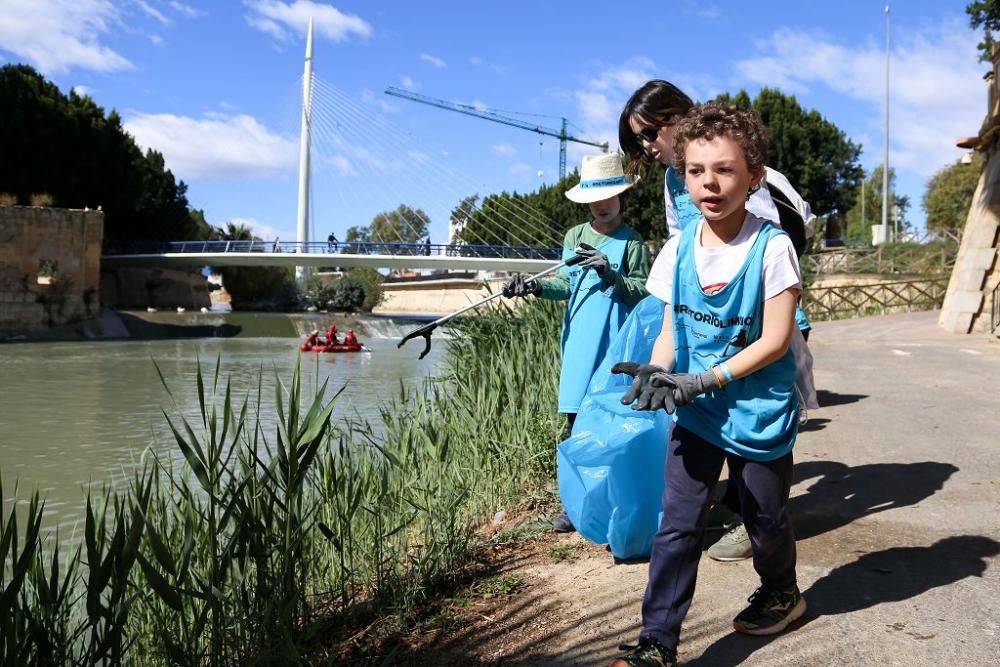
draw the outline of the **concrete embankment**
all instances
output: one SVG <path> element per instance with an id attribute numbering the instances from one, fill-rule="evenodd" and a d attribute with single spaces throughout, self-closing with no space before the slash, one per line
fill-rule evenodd
<path id="1" fill-rule="evenodd" d="M 147 340 L 171 338 L 253 337 L 281 337 L 294 338 L 303 336 L 313 329 L 324 331 L 333 323 L 342 331 L 352 328 L 360 339 L 401 336 L 403 331 L 413 327 L 393 319 L 361 314 L 323 313 L 189 312 L 156 311 L 116 311 L 105 308 L 99 317 L 74 324 L 29 332 L 23 335 L 6 338 L 7 342 L 69 341 L 82 340 Z"/>

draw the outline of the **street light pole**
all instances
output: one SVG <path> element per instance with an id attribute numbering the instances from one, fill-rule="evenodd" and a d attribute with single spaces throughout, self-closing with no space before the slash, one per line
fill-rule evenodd
<path id="1" fill-rule="evenodd" d="M 890 7 L 888 3 L 885 7 L 886 50 L 885 63 L 885 98 L 884 121 L 883 190 L 881 225 L 881 241 L 885 243 L 888 239 L 889 189 L 889 97 L 890 53 Z"/>

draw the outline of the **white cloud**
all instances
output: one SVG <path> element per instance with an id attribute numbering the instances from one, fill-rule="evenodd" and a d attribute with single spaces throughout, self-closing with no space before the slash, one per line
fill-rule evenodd
<path id="1" fill-rule="evenodd" d="M 288 241 L 293 241 L 296 237 L 295 229 L 285 228 L 281 228 L 261 222 L 253 218 L 239 217 L 226 218 L 225 222 L 230 222 L 236 225 L 242 225 L 248 227 L 255 237 L 270 241 L 277 239 L 284 239 Z"/>
<path id="2" fill-rule="evenodd" d="M 443 68 L 447 66 L 444 60 L 438 57 L 425 53 L 420 53 L 420 61 L 426 62 L 430 64 L 436 68 Z"/>
<path id="3" fill-rule="evenodd" d="M 163 44 L 164 42 L 163 38 L 158 35 L 150 35 L 149 38 L 152 43 L 158 46 Z"/>
<path id="4" fill-rule="evenodd" d="M 715 78 L 698 72 L 682 74 L 673 72 L 659 66 L 653 59 L 643 56 L 634 56 L 619 64 L 602 64 L 595 70 L 581 76 L 579 86 L 572 90 L 558 92 L 575 103 L 577 108 L 573 119 L 579 128 L 573 134 L 589 141 L 607 142 L 613 151 L 618 146 L 618 119 L 625 102 L 638 87 L 653 78 L 664 78 L 676 84 L 696 100 L 712 97 L 717 93 Z M 570 142 L 567 147 L 571 161 L 567 168 L 572 169 L 582 156 L 600 151 L 597 147 Z"/>
<path id="5" fill-rule="evenodd" d="M 128 59 L 102 43 L 102 38 L 111 32 L 122 28 L 121 11 L 108 0 L 4 0 L 0 25 L 0 50 L 10 52 L 34 65 L 45 74 L 59 74 L 74 68 L 104 72 L 128 69 L 133 65 Z"/>
<path id="6" fill-rule="evenodd" d="M 419 84 L 408 75 L 401 77 L 400 83 L 401 87 L 407 90 L 414 91 L 419 88 Z"/>
<path id="7" fill-rule="evenodd" d="M 170 21 L 164 14 L 144 0 L 132 0 L 137 6 L 149 15 L 164 25 L 169 25 Z"/>
<path id="8" fill-rule="evenodd" d="M 489 106 L 483 101 L 478 99 L 472 101 L 471 106 L 478 111 L 483 112 L 489 110 Z"/>
<path id="9" fill-rule="evenodd" d="M 82 85 L 73 86 L 72 91 L 76 93 L 79 96 L 83 97 L 91 94 L 92 90 L 88 86 Z"/>
<path id="10" fill-rule="evenodd" d="M 899 27 L 895 30 L 890 69 L 890 163 L 923 176 L 931 174 L 962 152 L 954 146 L 955 139 L 978 129 L 985 111 L 985 93 L 982 78 L 983 65 L 977 63 L 976 36 L 963 24 L 954 22 L 920 32 Z M 787 92 L 807 94 L 816 89 L 825 89 L 858 101 L 868 110 L 869 123 L 857 131 L 881 137 L 885 73 L 884 46 L 874 41 L 858 46 L 843 45 L 821 34 L 787 29 L 777 31 L 761 45 L 761 55 L 737 63 L 736 71 L 741 80 L 779 88 Z M 868 150 L 880 150 L 883 141 L 879 138 Z"/>
<path id="11" fill-rule="evenodd" d="M 248 24 L 281 40 L 287 40 L 296 35 L 304 36 L 307 32 L 310 17 L 313 21 L 316 34 L 336 42 L 341 42 L 352 36 L 367 38 L 371 36 L 373 32 L 371 25 L 356 15 L 346 14 L 331 5 L 309 0 L 295 0 L 291 2 L 282 2 L 278 0 L 244 0 L 244 4 L 251 12 L 245 17 Z"/>
<path id="12" fill-rule="evenodd" d="M 473 55 L 475 56 L 470 56 L 468 62 L 475 67 L 485 67 L 499 74 L 505 74 L 511 71 L 511 67 L 498 64 L 486 61 L 480 57 Z"/>
<path id="13" fill-rule="evenodd" d="M 503 157 L 512 157 L 517 155 L 516 149 L 509 144 L 503 143 L 501 144 L 493 145 L 493 152 L 497 155 Z"/>
<path id="14" fill-rule="evenodd" d="M 143 148 L 152 148 L 164 154 L 167 166 L 182 180 L 207 179 L 224 180 L 271 176 L 293 170 L 297 162 L 298 142 L 273 133 L 251 116 L 210 113 L 201 118 L 196 118 L 166 114 L 133 113 L 127 116 L 125 128 Z"/>
<path id="15" fill-rule="evenodd" d="M 368 89 L 362 90 L 361 98 L 363 102 L 378 107 L 382 112 L 389 113 L 399 113 L 401 110 L 400 106 L 392 103 L 387 100 L 384 95 L 377 95 Z"/>
<path id="16" fill-rule="evenodd" d="M 172 8 L 177 12 L 189 18 L 194 18 L 202 14 L 200 11 L 184 3 L 175 0 L 171 0 L 169 3 Z"/>

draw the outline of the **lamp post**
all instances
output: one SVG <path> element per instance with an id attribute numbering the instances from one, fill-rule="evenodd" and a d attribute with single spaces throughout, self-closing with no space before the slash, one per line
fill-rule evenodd
<path id="1" fill-rule="evenodd" d="M 885 60 L 885 97 L 884 120 L 884 138 L 882 211 L 881 222 L 881 239 L 883 243 L 888 240 L 889 192 L 889 92 L 890 56 L 890 7 L 887 3 L 885 7 L 886 53 Z"/>

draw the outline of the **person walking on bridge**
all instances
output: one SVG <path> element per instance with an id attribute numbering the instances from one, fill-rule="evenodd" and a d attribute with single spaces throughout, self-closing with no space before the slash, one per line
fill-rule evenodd
<path id="1" fill-rule="evenodd" d="M 570 432 L 594 371 L 603 359 L 611 339 L 616 335 L 633 307 L 646 296 L 645 282 L 649 272 L 649 256 L 641 235 L 623 222 L 625 193 L 639 179 L 625 175 L 620 154 L 583 156 L 580 183 L 566 192 L 565 196 L 572 201 L 588 205 L 592 220 L 571 228 L 564 237 L 562 256 L 565 260 L 579 254 L 587 257 L 582 263 L 563 269 L 554 277 L 539 281 L 527 281 L 518 273 L 501 289 L 506 298 L 534 296 L 545 299 L 568 301 L 561 338 L 561 364 L 558 412 L 566 414 Z M 553 529 L 560 533 L 574 531 L 573 525 L 564 512 L 553 523 Z M 581 250 L 581 243 L 590 246 L 590 250 Z"/>

